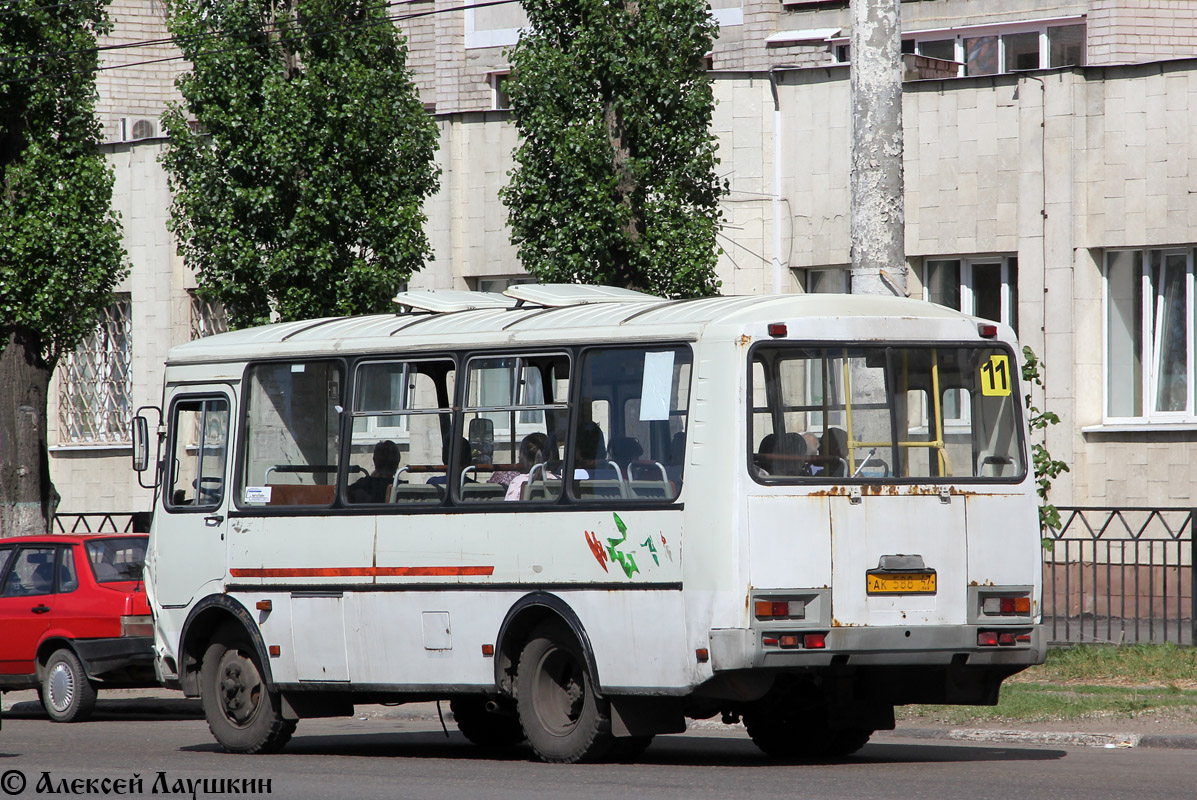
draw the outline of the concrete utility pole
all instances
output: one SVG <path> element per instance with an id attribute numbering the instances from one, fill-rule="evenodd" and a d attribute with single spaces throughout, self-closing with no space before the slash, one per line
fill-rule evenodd
<path id="1" fill-rule="evenodd" d="M 900 0 L 851 0 L 850 76 L 851 98 L 851 157 L 850 198 L 851 292 L 858 294 L 906 294 L 906 273 L 904 243 L 904 205 L 900 11 Z"/>

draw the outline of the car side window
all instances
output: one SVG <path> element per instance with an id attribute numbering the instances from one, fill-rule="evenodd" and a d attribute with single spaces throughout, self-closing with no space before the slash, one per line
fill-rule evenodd
<path id="1" fill-rule="evenodd" d="M 71 592 L 79 588 L 74 555 L 74 547 L 65 547 L 60 550 L 58 565 L 58 592 L 63 593 Z"/>
<path id="2" fill-rule="evenodd" d="M 12 566 L 7 575 L 1 596 L 7 597 L 41 595 L 53 593 L 55 552 L 56 547 L 25 547 L 18 550 Z"/>

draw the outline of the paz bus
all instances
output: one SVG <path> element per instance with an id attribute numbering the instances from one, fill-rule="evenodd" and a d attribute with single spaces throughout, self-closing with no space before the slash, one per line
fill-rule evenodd
<path id="1" fill-rule="evenodd" d="M 739 722 L 767 755 L 834 758 L 854 752 L 877 730 L 893 728 L 895 704 L 995 704 L 1003 678 L 1042 661 L 1040 544 L 1016 342 L 1011 328 L 920 301 L 894 297 L 800 295 L 671 300 L 601 286 L 519 285 L 502 293 L 404 291 L 394 314 L 281 323 L 191 341 L 169 351 L 161 409 L 139 412 L 134 425 L 134 467 L 155 477 L 155 507 L 146 568 L 158 677 L 201 701 L 212 735 L 228 752 L 271 752 L 284 746 L 301 718 L 349 715 L 356 704 L 447 700 L 462 734 L 482 746 L 527 744 L 542 761 L 569 762 L 634 757 L 658 734 L 683 732 L 690 718 Z"/>

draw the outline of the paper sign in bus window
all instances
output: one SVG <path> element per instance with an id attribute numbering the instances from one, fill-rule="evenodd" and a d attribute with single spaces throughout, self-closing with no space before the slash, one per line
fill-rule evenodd
<path id="1" fill-rule="evenodd" d="M 663 421 L 669 419 L 670 401 L 675 353 L 671 351 L 645 353 L 640 406 L 640 421 Z"/>

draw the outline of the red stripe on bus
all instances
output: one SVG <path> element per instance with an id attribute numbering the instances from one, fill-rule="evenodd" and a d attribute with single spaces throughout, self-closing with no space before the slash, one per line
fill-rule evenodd
<path id="1" fill-rule="evenodd" d="M 459 576 L 491 576 L 494 571 L 494 566 L 427 566 L 423 567 L 352 567 L 330 568 L 230 568 L 231 577 L 248 578 L 349 577 L 413 577 L 436 576 L 446 577 Z"/>

